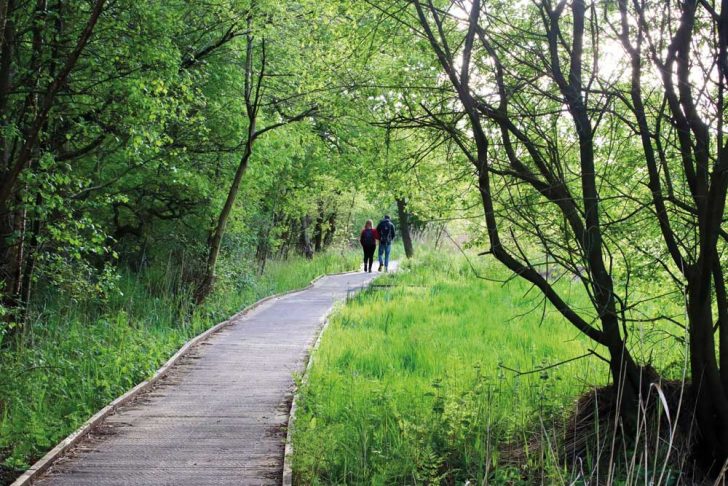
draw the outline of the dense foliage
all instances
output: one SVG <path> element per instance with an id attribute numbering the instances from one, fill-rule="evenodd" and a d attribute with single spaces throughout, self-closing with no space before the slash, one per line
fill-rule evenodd
<path id="1" fill-rule="evenodd" d="M 650 2 L 646 1 L 586 2 L 581 0 L 523 2 L 406 0 L 388 5 L 372 1 L 425 52 L 436 75 L 430 95 L 414 104 L 399 103 L 389 121 L 408 130 L 416 126 L 440 134 L 456 147 L 461 161 L 471 170 L 472 198 L 480 204 L 484 221 L 482 251 L 530 283 L 580 332 L 586 334 L 606 353 L 619 395 L 613 406 L 620 408 L 619 429 L 632 438 L 641 426 L 638 416 L 654 386 L 659 386 L 660 374 L 649 364 L 635 359 L 633 336 L 656 323 L 672 322 L 675 344 L 688 343 L 690 373 L 694 379 L 687 393 L 695 413 L 671 417 L 673 426 L 695 443 L 693 461 L 702 469 L 717 475 L 728 458 L 728 301 L 725 283 L 726 232 L 723 227 L 728 186 L 728 147 L 724 138 L 725 90 L 728 85 L 728 5 L 709 1 Z M 562 293 L 555 284 L 564 277 L 580 280 L 591 303 L 585 308 Z M 678 302 L 682 312 L 664 312 Z"/>
<path id="2" fill-rule="evenodd" d="M 2 3 L 2 79 L 0 93 L 2 163 L 0 269 L 3 321 L 0 340 L 7 339 L 24 325 L 36 282 L 72 297 L 104 296 L 113 290 L 119 269 L 166 265 L 182 268 L 177 283 L 180 290 L 200 285 L 206 276 L 209 253 L 224 259 L 244 259 L 262 271 L 268 259 L 296 252 L 311 254 L 349 236 L 359 205 L 349 203 L 367 184 L 353 168 L 375 156 L 381 144 L 360 124 L 350 123 L 340 134 L 336 114 L 345 110 L 345 99 L 326 95 L 339 82 L 329 65 L 337 60 L 339 43 L 324 29 L 309 29 L 329 8 L 303 2 L 288 9 L 271 2 L 214 1 L 201 4 L 186 2 L 90 2 L 52 1 L 22 2 L 10 0 Z M 389 205 L 387 193 L 377 206 Z"/>
<path id="3" fill-rule="evenodd" d="M 348 54 L 345 43 L 324 26 L 309 28 L 330 13 L 329 6 L 304 1 L 288 9 L 277 2 L 224 0 L 208 2 L 4 0 L 0 3 L 0 338 L 0 459 L 9 469 L 25 467 L 107 401 L 151 373 L 180 343 L 260 296 L 303 285 L 317 274 L 354 268 L 348 243 L 365 215 L 373 217 L 395 201 L 390 193 L 380 194 L 374 206 L 367 201 L 381 187 L 371 188 L 358 168 L 375 159 L 384 145 L 378 130 L 366 123 L 367 111 L 344 125 L 339 121 L 353 97 L 341 95 L 332 65 Z M 202 307 L 195 295 L 206 275 L 213 241 L 218 232 L 213 284 Z M 297 260 L 299 254 L 309 258 L 328 249 L 333 251 L 307 265 Z M 249 153 L 237 188 L 231 190 L 247 149 Z M 227 202 L 231 206 L 222 226 L 219 222 Z"/>
<path id="4" fill-rule="evenodd" d="M 406 228 L 431 224 L 437 236 L 478 250 L 526 281 L 609 361 L 625 438 L 640 427 L 638 412 L 661 376 L 636 336 L 657 329 L 676 347 L 685 345 L 695 416 L 679 422 L 695 445 L 700 467 L 717 475 L 728 457 L 728 298 L 724 273 L 728 235 L 723 227 L 728 179 L 728 152 L 724 134 L 725 90 L 728 85 L 728 8 L 713 0 L 587 2 L 580 0 L 509 2 L 498 0 L 349 0 L 277 2 L 269 0 L 154 1 L 108 0 L 0 0 L 0 350 L 13 354 L 34 342 L 33 326 L 45 305 L 109 307 L 126 277 L 172 294 L 181 320 L 187 324 L 208 301 L 253 285 L 271 261 L 297 254 L 309 258 L 327 248 L 346 249 L 364 219 L 390 210 L 397 216 L 408 257 L 414 253 Z M 582 286 L 585 298 L 575 299 L 560 283 L 572 279 Z"/>

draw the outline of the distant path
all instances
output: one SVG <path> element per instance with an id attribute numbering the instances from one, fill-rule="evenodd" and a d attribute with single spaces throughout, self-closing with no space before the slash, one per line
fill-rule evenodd
<path id="1" fill-rule="evenodd" d="M 266 302 L 197 346 L 151 391 L 110 417 L 66 457 L 62 459 L 35 484 L 50 485 L 199 485 L 280 484 L 287 424 L 293 388 L 292 373 L 303 371 L 308 346 L 313 344 L 324 317 L 336 301 L 344 299 L 348 293 L 365 285 L 376 275 L 361 272 L 323 277 L 311 288 Z"/>

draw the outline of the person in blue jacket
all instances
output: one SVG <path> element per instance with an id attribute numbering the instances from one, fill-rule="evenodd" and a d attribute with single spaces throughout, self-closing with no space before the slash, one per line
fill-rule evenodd
<path id="1" fill-rule="evenodd" d="M 395 227 L 391 220 L 389 215 L 385 215 L 383 219 L 379 223 L 376 229 L 379 237 L 379 247 L 378 254 L 379 266 L 378 271 L 382 271 L 383 268 L 386 273 L 388 267 L 391 249 L 391 245 L 396 235 Z"/>

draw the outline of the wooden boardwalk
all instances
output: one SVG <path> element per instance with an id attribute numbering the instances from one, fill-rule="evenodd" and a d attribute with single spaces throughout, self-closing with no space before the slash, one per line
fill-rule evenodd
<path id="1" fill-rule="evenodd" d="M 50 485 L 175 485 L 280 484 L 287 424 L 293 388 L 293 373 L 303 371 L 307 349 L 314 341 L 324 317 L 336 301 L 367 284 L 375 274 L 351 273 L 324 277 L 309 289 L 266 302 L 192 349 L 152 391 L 143 395 L 108 418 L 64 458 L 60 460 L 35 484 Z"/>

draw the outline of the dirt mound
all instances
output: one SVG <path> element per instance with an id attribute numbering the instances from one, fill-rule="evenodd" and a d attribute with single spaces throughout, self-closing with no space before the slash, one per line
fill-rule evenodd
<path id="1" fill-rule="evenodd" d="M 536 468 L 523 466 L 536 457 L 552 458 L 572 474 L 572 480 L 580 477 L 591 484 L 609 484 L 617 478 L 629 478 L 628 484 L 636 483 L 703 484 L 705 474 L 691 454 L 697 429 L 692 419 L 693 413 L 689 385 L 678 381 L 661 381 L 650 386 L 646 397 L 636 414 L 636 428 L 627 429 L 617 414 L 620 395 L 614 385 L 595 388 L 585 393 L 576 400 L 571 411 L 562 419 L 543 425 L 526 440 L 502 448 L 499 461 L 502 465 L 519 466 L 524 474 L 524 480 L 531 480 L 543 473 Z"/>

